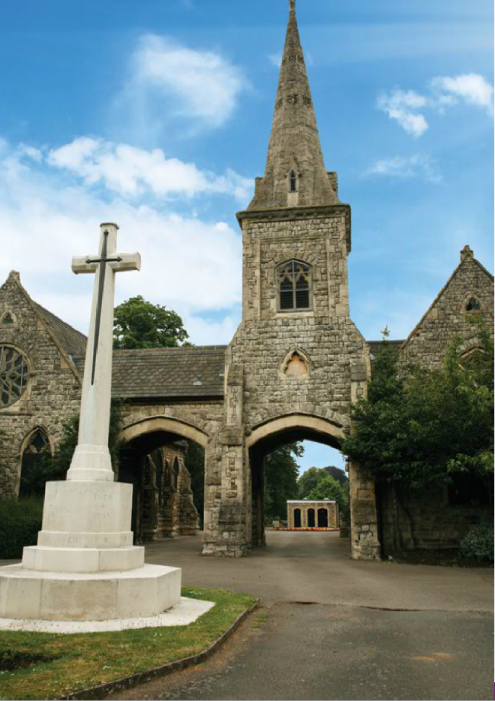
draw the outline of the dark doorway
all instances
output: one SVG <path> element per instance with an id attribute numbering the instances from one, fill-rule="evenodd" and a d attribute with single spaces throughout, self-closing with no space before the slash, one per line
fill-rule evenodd
<path id="1" fill-rule="evenodd" d="M 41 428 L 37 428 L 30 436 L 24 449 L 22 456 L 20 485 L 19 496 L 21 498 L 30 496 L 34 494 L 43 494 L 44 490 L 44 482 L 42 478 L 44 462 L 51 454 L 51 449 L 47 434 Z"/>
<path id="2" fill-rule="evenodd" d="M 203 520 L 204 498 L 204 452 L 202 448 L 176 435 L 160 431 L 156 431 L 136 438 L 125 445 L 119 458 L 119 481 L 133 484 L 133 499 L 132 528 L 137 543 L 161 540 L 180 535 L 194 535 L 199 532 Z"/>
<path id="3" fill-rule="evenodd" d="M 313 528 L 315 527 L 315 510 L 313 509 L 309 509 L 308 512 L 308 527 Z"/>
<path id="4" fill-rule="evenodd" d="M 327 509 L 321 508 L 318 511 L 318 527 L 321 528 L 328 528 L 328 513 Z"/>
<path id="5" fill-rule="evenodd" d="M 294 512 L 294 527 L 296 528 L 300 528 L 301 526 L 301 510 L 299 509 L 295 509 Z"/>

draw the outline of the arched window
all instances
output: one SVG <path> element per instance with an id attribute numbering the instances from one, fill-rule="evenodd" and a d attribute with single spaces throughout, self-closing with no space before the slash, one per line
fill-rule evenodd
<path id="1" fill-rule="evenodd" d="M 297 528 L 301 528 L 301 509 L 297 508 L 294 511 L 294 527 Z"/>
<path id="2" fill-rule="evenodd" d="M 308 527 L 310 528 L 314 528 L 316 524 L 315 523 L 315 510 L 312 508 L 308 510 L 307 519 L 308 517 Z"/>
<path id="3" fill-rule="evenodd" d="M 15 318 L 12 313 L 10 311 L 6 312 L 2 318 L 1 323 L 2 326 L 6 326 L 6 327 L 15 325 Z"/>
<path id="4" fill-rule="evenodd" d="M 20 398 L 26 387 L 29 375 L 29 370 L 26 358 L 16 349 L 10 346 L 4 345 L 0 347 L 0 408 L 5 408 L 16 402 Z"/>
<path id="5" fill-rule="evenodd" d="M 36 428 L 27 439 L 22 455 L 20 489 L 19 496 L 24 497 L 38 493 L 42 493 L 44 486 L 42 482 L 42 474 L 43 463 L 47 457 L 51 455 L 51 449 L 48 437 L 45 431 L 41 428 Z"/>
<path id="6" fill-rule="evenodd" d="M 310 265 L 296 260 L 292 260 L 279 266 L 277 270 L 278 306 L 280 311 L 288 311 L 307 310 L 311 309 L 312 303 L 312 269 Z"/>
<path id="7" fill-rule="evenodd" d="M 475 297 L 471 297 L 467 303 L 466 306 L 466 311 L 469 312 L 477 312 L 481 310 L 481 305 L 479 301 Z"/>
<path id="8" fill-rule="evenodd" d="M 296 171 L 293 168 L 290 172 L 289 177 L 289 184 L 290 192 L 297 192 L 298 190 L 298 179 Z"/>

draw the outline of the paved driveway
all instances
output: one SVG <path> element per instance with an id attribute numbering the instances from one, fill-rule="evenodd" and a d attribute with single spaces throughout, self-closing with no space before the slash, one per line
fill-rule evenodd
<path id="1" fill-rule="evenodd" d="M 206 665 L 158 680 L 112 697 L 126 699 L 492 699 L 493 687 L 493 570 L 463 569 L 351 561 L 349 557 L 349 544 L 334 533 L 302 532 L 267 532 L 268 547 L 247 558 L 237 560 L 200 558 L 201 544 L 198 538 L 184 538 L 147 547 L 147 561 L 183 567 L 183 583 L 206 587 L 219 587 L 251 592 L 260 597 L 262 606 Z"/>
<path id="2" fill-rule="evenodd" d="M 182 538 L 146 547 L 147 562 L 182 567 L 184 584 L 209 588 L 225 588 L 250 592 L 261 598 L 261 607 L 206 664 L 114 696 L 121 699 L 492 699 L 493 687 L 493 570 L 449 568 L 351 561 L 348 542 L 339 538 L 337 533 L 267 531 L 268 548 L 255 551 L 250 557 L 238 559 L 202 558 L 200 537 Z"/>

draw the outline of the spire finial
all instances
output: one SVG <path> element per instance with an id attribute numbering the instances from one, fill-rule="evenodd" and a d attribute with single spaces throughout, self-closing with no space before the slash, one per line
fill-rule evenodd
<path id="1" fill-rule="evenodd" d="M 289 0 L 290 12 L 295 12 L 296 8 L 296 0 Z"/>

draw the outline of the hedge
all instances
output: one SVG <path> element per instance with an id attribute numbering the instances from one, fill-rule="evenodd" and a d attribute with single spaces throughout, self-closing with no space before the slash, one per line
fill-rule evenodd
<path id="1" fill-rule="evenodd" d="M 24 546 L 37 544 L 37 534 L 41 530 L 43 502 L 43 497 L 29 497 L 18 501 L 10 500 L 0 501 L 0 559 L 20 559 L 22 555 L 22 550 Z"/>

